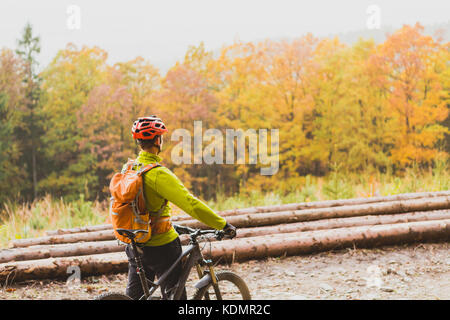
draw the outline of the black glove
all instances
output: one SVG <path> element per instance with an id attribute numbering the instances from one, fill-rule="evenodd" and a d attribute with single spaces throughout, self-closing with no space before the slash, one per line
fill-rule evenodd
<path id="1" fill-rule="evenodd" d="M 226 235 L 230 238 L 234 238 L 236 235 L 236 227 L 235 227 L 227 222 L 223 230 L 225 234 Z"/>

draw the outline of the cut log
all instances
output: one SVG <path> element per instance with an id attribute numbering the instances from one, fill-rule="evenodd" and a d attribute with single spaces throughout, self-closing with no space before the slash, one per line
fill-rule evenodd
<path id="1" fill-rule="evenodd" d="M 213 243 L 210 250 L 204 250 L 205 256 L 211 258 L 223 257 L 228 262 L 279 256 L 299 255 L 350 247 L 367 248 L 388 245 L 417 242 L 450 240 L 450 219 L 445 220 L 425 221 L 385 225 L 365 226 L 293 233 L 262 236 L 217 242 Z"/>
<path id="2" fill-rule="evenodd" d="M 66 279 L 70 276 L 69 267 L 75 266 L 80 268 L 80 274 L 82 278 L 86 276 L 113 273 L 126 272 L 128 263 L 125 252 L 118 252 L 116 253 L 111 253 L 82 256 L 44 259 L 0 264 L 0 283 L 5 284 L 10 284 L 13 282 L 34 279 Z"/>
<path id="3" fill-rule="evenodd" d="M 392 224 L 419 221 L 424 221 L 446 219 L 450 219 L 450 210 L 438 210 L 434 211 L 416 212 L 393 215 L 370 216 L 329 219 L 272 226 L 249 228 L 242 228 L 237 230 L 237 238 L 244 238 L 264 235 L 319 230 L 339 228 L 368 225 L 387 224 Z M 88 255 L 101 253 L 118 252 L 124 250 L 124 246 L 119 244 L 115 239 L 108 241 L 99 241 L 67 244 L 45 245 L 32 246 L 23 248 L 8 249 L 0 251 L 0 263 L 15 261 L 31 260 L 62 257 Z M 183 245 L 188 244 L 190 238 L 186 235 L 181 235 L 180 240 Z M 210 241 L 216 241 L 212 237 Z"/>
<path id="4" fill-rule="evenodd" d="M 357 205 L 352 205 L 329 208 L 308 209 L 291 211 L 275 212 L 241 215 L 227 217 L 228 222 L 237 227 L 242 228 L 271 225 L 336 218 L 370 215 L 395 214 L 416 211 L 450 209 L 450 196 L 434 198 L 396 201 Z M 59 235 L 28 239 L 22 239 L 11 241 L 9 245 L 10 248 L 44 244 L 71 243 L 83 241 L 90 241 L 109 240 L 114 239 L 112 230 L 108 230 L 98 231 L 98 237 L 95 231 L 63 235 Z M 192 220 L 179 221 L 178 224 L 196 228 L 206 229 L 210 227 L 197 220 Z"/>
<path id="5" fill-rule="evenodd" d="M 342 206 L 330 208 L 323 208 L 264 213 L 240 215 L 227 217 L 226 221 L 237 227 L 251 227 L 281 224 L 335 218 L 370 215 L 376 215 L 393 214 L 417 211 L 421 211 L 450 209 L 450 196 L 434 198 L 396 201 L 367 204 Z M 185 220 L 177 223 L 191 227 L 205 229 L 210 228 L 197 220 Z"/>
<path id="6" fill-rule="evenodd" d="M 450 218 L 445 220 L 413 222 L 388 225 L 364 226 L 325 230 L 261 236 L 210 243 L 212 246 L 205 246 L 204 252 L 205 256 L 216 260 L 223 257 L 222 262 L 242 261 L 284 255 L 297 255 L 349 247 L 367 247 L 425 241 L 450 240 Z M 46 279 L 67 278 L 68 266 L 79 266 L 82 277 L 109 273 L 126 272 L 128 263 L 126 255 L 122 252 L 73 257 L 53 258 L 0 264 L 0 283 L 37 279 Z"/>
<path id="7" fill-rule="evenodd" d="M 408 193 L 386 196 L 382 196 L 366 198 L 358 198 L 320 201 L 293 203 L 281 205 L 262 206 L 246 208 L 235 209 L 218 212 L 221 216 L 230 216 L 248 214 L 273 212 L 308 209 L 321 208 L 326 208 L 351 205 L 356 205 L 383 202 L 429 198 L 445 196 L 450 196 L 450 191 L 446 191 L 426 192 Z M 172 220 L 174 221 L 189 220 L 193 218 L 188 215 L 180 215 Z"/>
<path id="8" fill-rule="evenodd" d="M 104 224 L 100 225 L 97 225 L 81 227 L 73 228 L 61 229 L 45 231 L 47 236 L 58 235 L 76 233 L 87 232 L 100 231 L 112 229 L 112 224 Z"/>
<path id="9" fill-rule="evenodd" d="M 237 230 L 237 238 L 245 238 L 265 235 L 309 231 L 332 229 L 361 226 L 365 226 L 387 224 L 392 224 L 423 221 L 439 220 L 450 219 L 450 210 L 435 210 L 433 211 L 424 211 L 390 215 L 373 215 L 357 217 L 341 218 L 327 219 L 312 221 L 287 224 L 283 224 L 271 226 L 246 228 L 241 228 Z"/>
<path id="10" fill-rule="evenodd" d="M 114 234 L 112 229 L 109 230 L 97 231 L 68 234 L 61 235 L 47 236 L 42 237 L 21 239 L 10 241 L 9 248 L 13 248 L 26 247 L 38 245 L 46 245 L 68 243 L 73 243 L 91 241 L 97 241 L 110 240 L 115 239 Z"/>
<path id="11" fill-rule="evenodd" d="M 393 201 L 419 199 L 424 198 L 430 198 L 444 196 L 450 196 L 450 191 L 439 191 L 435 192 L 429 192 L 407 193 L 395 195 L 364 198 L 357 198 L 337 200 L 332 200 L 296 203 L 280 205 L 253 207 L 228 210 L 218 212 L 218 214 L 225 217 L 229 216 L 258 213 L 276 212 L 294 210 L 334 207 L 340 206 L 366 204 L 372 203 Z M 112 228 L 112 224 L 101 225 L 84 227 L 53 230 L 47 231 L 45 235 L 53 235 L 74 233 L 107 230 Z M 191 216 L 185 214 L 183 215 L 173 216 L 172 221 L 192 220 Z"/>
<path id="12" fill-rule="evenodd" d="M 0 263 L 15 261 L 33 260 L 60 257 L 64 257 L 88 255 L 124 251 L 124 245 L 119 245 L 118 240 L 110 240 L 106 241 L 99 241 L 76 243 L 49 245 L 40 245 L 21 248 L 7 249 L 0 251 Z"/>

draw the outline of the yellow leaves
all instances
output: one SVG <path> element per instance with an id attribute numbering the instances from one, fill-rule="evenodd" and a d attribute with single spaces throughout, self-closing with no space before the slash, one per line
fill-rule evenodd
<path id="1" fill-rule="evenodd" d="M 380 44 L 375 55 L 374 62 L 380 77 L 384 77 L 385 81 L 383 88 L 388 98 L 389 108 L 389 115 L 397 120 L 398 128 L 401 128 L 400 133 L 396 138 L 394 147 L 391 153 L 391 159 L 396 163 L 402 166 L 410 165 L 415 161 L 430 162 L 436 154 L 435 148 L 438 141 L 443 138 L 447 129 L 437 124 L 448 117 L 448 95 L 442 88 L 442 78 L 449 67 L 445 65 L 446 47 L 431 37 L 423 35 L 423 27 L 417 24 L 413 26 L 405 26 L 390 36 L 384 43 Z"/>
<path id="2" fill-rule="evenodd" d="M 336 39 L 319 39 L 310 34 L 288 41 L 236 42 L 223 48 L 217 58 L 202 44 L 190 47 L 183 58 L 164 75 L 142 57 L 112 65 L 106 64 L 107 52 L 96 47 L 78 47 L 72 44 L 61 50 L 42 74 L 43 108 L 46 117 L 45 154 L 55 168 L 50 168 L 40 183 L 42 190 L 57 190 L 68 187 L 82 191 L 84 181 L 89 179 L 90 189 L 102 190 L 112 171 L 124 159 L 137 151 L 130 136 L 130 124 L 140 115 L 159 114 L 172 130 L 182 128 L 192 131 L 194 120 L 202 120 L 204 129 L 215 128 L 223 132 L 227 129 L 279 129 L 280 174 L 284 180 L 307 174 L 323 175 L 327 173 L 332 162 L 339 162 L 347 171 L 361 171 L 368 167 L 383 170 L 394 164 L 402 168 L 417 162 L 427 163 L 439 155 L 437 150 L 449 129 L 441 124 L 448 118 L 450 98 L 449 44 L 443 44 L 424 34 L 420 25 L 402 27 L 377 46 L 372 40 L 360 40 L 350 47 Z M 258 166 L 241 165 L 176 167 L 175 171 L 186 185 L 197 190 L 207 190 L 213 176 L 222 187 L 235 191 L 243 179 L 256 188 L 274 188 L 273 179 L 257 177 Z M 10 74 L 0 72 L 0 89 L 4 87 Z M 1 67 L 8 69 L 7 53 L 2 50 Z M 170 154 L 173 143 L 165 144 L 165 154 Z M 165 160 L 171 166 L 168 155 Z"/>

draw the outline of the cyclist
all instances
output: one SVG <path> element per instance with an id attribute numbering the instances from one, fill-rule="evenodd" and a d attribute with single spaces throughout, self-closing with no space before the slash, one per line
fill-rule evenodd
<path id="1" fill-rule="evenodd" d="M 143 177 L 144 187 L 144 193 L 147 209 L 152 215 L 156 213 L 167 224 L 157 225 L 159 229 L 163 228 L 162 233 L 154 234 L 142 248 L 143 253 L 142 259 L 146 275 L 152 282 L 156 276 L 161 276 L 172 265 L 182 252 L 181 242 L 178 234 L 169 222 L 171 209 L 166 203 L 171 202 L 194 218 L 215 229 L 222 230 L 231 237 L 236 236 L 236 228 L 227 222 L 203 202 L 191 194 L 173 172 L 166 167 L 160 166 L 145 173 Z M 141 149 L 136 161 L 145 165 L 153 163 L 159 163 L 163 160 L 158 154 L 162 151 L 163 143 L 163 134 L 169 132 L 160 118 L 153 116 L 137 118 L 132 127 L 132 135 Z M 126 294 L 134 299 L 139 299 L 143 294 L 142 287 L 137 273 L 132 250 L 130 244 L 125 249 L 129 262 L 128 279 Z M 168 277 L 166 287 L 161 289 L 171 289 L 177 283 L 181 270 L 181 264 L 178 264 Z M 183 299 L 187 299 L 185 291 Z"/>

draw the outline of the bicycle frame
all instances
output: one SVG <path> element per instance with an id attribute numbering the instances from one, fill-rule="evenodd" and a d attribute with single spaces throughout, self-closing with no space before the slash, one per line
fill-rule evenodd
<path id="1" fill-rule="evenodd" d="M 173 300 L 178 300 L 183 293 L 184 287 L 192 267 L 196 264 L 198 274 L 200 279 L 205 275 L 199 266 L 207 264 L 212 272 L 212 268 L 211 261 L 207 261 L 203 259 L 203 256 L 200 250 L 198 242 L 195 241 L 194 243 L 190 243 L 168 270 L 155 282 L 148 280 L 145 276 L 145 274 L 140 257 L 138 254 L 136 245 L 132 243 L 133 249 L 135 252 L 135 257 L 138 267 L 138 273 L 140 277 L 142 286 L 145 294 L 139 299 L 151 299 L 153 293 L 164 283 L 168 276 L 181 261 L 184 257 L 188 256 L 188 257 L 183 266 L 182 273 L 176 285 L 176 290 L 172 297 Z M 168 298 L 166 291 L 161 289 L 162 299 L 167 300 Z M 150 283 L 150 289 L 148 286 Z"/>

